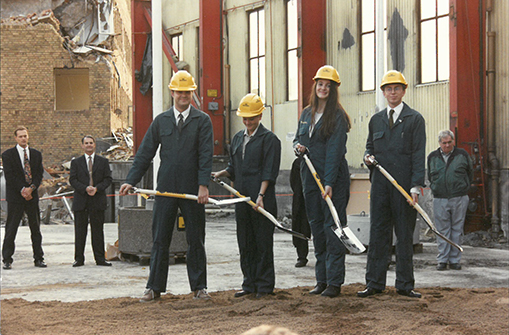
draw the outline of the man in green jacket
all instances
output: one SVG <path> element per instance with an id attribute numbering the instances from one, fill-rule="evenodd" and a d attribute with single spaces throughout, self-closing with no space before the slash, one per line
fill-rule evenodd
<path id="1" fill-rule="evenodd" d="M 454 242 L 460 245 L 463 232 L 464 221 L 469 201 L 468 194 L 473 178 L 473 171 L 472 162 L 467 152 L 460 148 L 455 148 L 454 137 L 454 133 L 449 130 L 444 130 L 439 133 L 438 139 L 440 147 L 429 155 L 427 160 L 428 172 L 428 177 L 434 198 L 433 203 L 435 223 L 437 229 L 444 235 Z M 438 251 L 437 262 L 438 260 L 437 270 L 441 271 L 446 270 L 448 263 L 450 269 L 457 270 L 461 270 L 460 260 L 462 255 L 458 250 L 439 237 L 437 237 Z"/>

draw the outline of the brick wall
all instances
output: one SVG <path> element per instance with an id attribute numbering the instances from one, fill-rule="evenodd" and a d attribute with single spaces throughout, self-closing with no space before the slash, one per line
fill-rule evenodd
<path id="1" fill-rule="evenodd" d="M 110 136 L 111 107 L 110 102 L 111 94 L 110 90 L 112 74 L 103 60 L 95 64 L 96 56 L 92 55 L 86 58 L 72 56 L 63 46 L 63 38 L 51 24 L 41 23 L 34 26 L 20 24 L 2 23 L 0 32 L 1 72 L 1 152 L 15 145 L 13 131 L 17 125 L 24 125 L 29 129 L 30 145 L 43 152 L 43 166 L 57 165 L 83 153 L 79 142 L 85 134 L 101 137 Z M 89 68 L 90 107 L 88 110 L 72 111 L 55 111 L 55 87 L 54 68 Z"/>

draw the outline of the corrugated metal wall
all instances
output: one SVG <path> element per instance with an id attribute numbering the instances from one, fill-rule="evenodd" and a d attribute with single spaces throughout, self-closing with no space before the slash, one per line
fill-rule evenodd
<path id="1" fill-rule="evenodd" d="M 340 89 L 342 103 L 352 119 L 352 129 L 349 137 L 347 158 L 351 167 L 359 168 L 362 161 L 367 134 L 369 120 L 375 111 L 376 101 L 375 91 L 360 92 L 360 22 L 360 0 L 341 1 L 329 0 L 328 5 L 328 55 L 329 63 L 337 68 L 342 81 Z M 404 64 L 403 72 L 409 84 L 404 101 L 423 115 L 426 121 L 427 145 L 427 154 L 438 147 L 436 136 L 440 130 L 449 128 L 449 82 L 444 82 L 422 85 L 417 85 L 418 71 L 418 21 L 416 16 L 415 1 L 395 1 L 387 0 L 387 14 L 388 30 L 393 17 L 401 17 L 404 26 L 409 33 L 406 37 L 400 36 L 399 41 L 403 47 L 404 57 L 397 60 L 400 64 Z M 393 69 L 395 60 L 390 53 L 390 42 L 386 51 L 388 55 L 388 67 Z M 349 35 L 353 36 L 355 43 L 350 47 L 345 47 L 344 38 Z"/>
<path id="2" fill-rule="evenodd" d="M 500 161 L 500 167 L 503 169 L 509 169 L 509 76 L 509 27 L 508 23 L 509 1 L 504 0 L 500 1 L 493 1 L 493 9 L 491 26 L 491 30 L 496 33 L 495 59 L 496 65 L 495 74 L 496 82 L 495 93 L 496 99 L 495 103 L 496 119 L 496 126 L 497 156 Z"/>

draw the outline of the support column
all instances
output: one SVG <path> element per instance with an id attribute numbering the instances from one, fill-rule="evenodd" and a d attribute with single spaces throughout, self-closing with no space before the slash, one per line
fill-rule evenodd
<path id="1" fill-rule="evenodd" d="M 302 0 L 298 0 L 297 4 L 298 14 L 298 38 L 299 42 L 298 59 L 298 68 L 299 74 L 298 76 L 299 90 L 298 104 L 300 117 L 302 110 L 308 103 L 308 98 L 310 94 L 313 83 L 312 79 L 320 67 L 327 64 L 326 43 L 326 0 L 316 0 L 310 1 Z"/>
<path id="2" fill-rule="evenodd" d="M 200 16 L 199 39 L 199 61 L 200 65 L 199 78 L 199 94 L 202 100 L 202 108 L 204 112 L 208 113 L 212 120 L 214 135 L 214 155 L 224 155 L 224 114 L 225 116 L 222 77 L 223 70 L 222 53 L 223 55 L 222 26 L 223 22 L 222 17 L 222 0 L 200 0 Z"/>

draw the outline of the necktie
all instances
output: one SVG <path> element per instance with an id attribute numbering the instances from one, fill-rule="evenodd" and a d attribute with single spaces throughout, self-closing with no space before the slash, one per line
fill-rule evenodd
<path id="1" fill-rule="evenodd" d="M 178 117 L 179 118 L 177 126 L 178 128 L 179 133 L 181 133 L 181 131 L 183 127 L 184 122 L 183 117 L 182 113 L 181 115 L 180 113 Z"/>
<path id="2" fill-rule="evenodd" d="M 24 153 L 24 169 L 25 179 L 28 184 L 31 184 L 32 182 L 32 177 L 30 164 L 26 150 L 26 148 L 23 149 Z"/>
<path id="3" fill-rule="evenodd" d="M 389 113 L 389 126 L 391 130 L 394 124 L 393 115 L 395 111 L 392 108 Z"/>
<path id="4" fill-rule="evenodd" d="M 93 166 L 92 157 L 90 156 L 87 158 L 89 159 L 88 162 L 89 177 L 89 186 L 93 186 L 93 180 L 92 176 Z"/>

